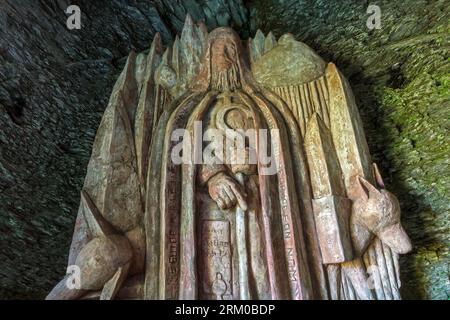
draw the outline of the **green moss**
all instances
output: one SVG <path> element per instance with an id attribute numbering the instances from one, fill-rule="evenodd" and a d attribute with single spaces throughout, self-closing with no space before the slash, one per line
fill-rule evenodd
<path id="1" fill-rule="evenodd" d="M 438 299 L 446 299 L 450 298 L 449 267 L 450 224 L 449 220 L 450 188 L 449 162 L 450 146 L 449 126 L 450 114 L 450 78 L 448 74 L 423 72 L 417 75 L 408 85 L 400 89 L 385 88 L 380 89 L 381 108 L 385 111 L 385 119 L 381 128 L 388 136 L 383 160 L 390 163 L 394 170 L 392 185 L 394 190 L 399 190 L 403 209 L 403 218 L 415 241 L 417 250 L 402 261 L 403 268 L 404 294 L 405 298 L 426 297 Z"/>
<path id="2" fill-rule="evenodd" d="M 450 77 L 446 74 L 432 76 L 425 72 L 402 89 L 385 88 L 381 93 L 381 103 L 387 117 L 384 125 L 385 129 L 397 130 L 399 134 L 393 135 L 389 146 L 391 150 L 387 155 L 391 161 L 402 168 L 410 176 L 405 180 L 414 191 L 414 195 L 428 194 L 426 201 L 429 206 L 434 209 L 447 209 L 450 202 L 449 188 L 450 184 L 450 178 L 448 174 L 449 164 L 448 156 L 450 152 L 449 122 L 450 118 Z"/>

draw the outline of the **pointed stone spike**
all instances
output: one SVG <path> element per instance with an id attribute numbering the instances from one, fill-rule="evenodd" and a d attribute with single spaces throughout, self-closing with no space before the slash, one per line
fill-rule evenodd
<path id="1" fill-rule="evenodd" d="M 135 72 L 136 54 L 134 51 L 131 51 L 127 59 L 127 61 L 124 68 L 115 85 L 113 89 L 113 92 L 118 91 L 135 82 L 134 76 Z"/>
<path id="2" fill-rule="evenodd" d="M 198 33 L 197 26 L 193 22 L 191 16 L 187 16 L 185 25 L 182 31 L 180 39 L 180 55 L 184 56 L 196 54 L 198 55 L 202 50 L 203 42 Z M 192 61 L 186 61 L 184 63 L 188 64 Z"/>
<path id="3" fill-rule="evenodd" d="M 134 70 L 136 61 L 137 54 L 136 53 L 134 50 L 132 50 L 129 55 L 127 59 L 126 65 L 124 69 L 124 70 L 127 75 L 131 75 L 134 74 Z"/>
<path id="4" fill-rule="evenodd" d="M 181 34 L 181 42 L 185 42 L 191 40 L 189 39 L 194 39 L 196 38 L 196 34 L 194 28 L 195 27 L 194 24 L 193 20 L 190 14 L 188 14 L 190 13 L 186 14 L 185 24 L 184 25 Z"/>
<path id="5" fill-rule="evenodd" d="M 184 26 L 184 28 L 193 28 L 194 24 L 192 16 L 191 17 L 190 13 L 187 13 L 186 16 Z"/>
<path id="6" fill-rule="evenodd" d="M 141 89 L 138 104 L 135 120 L 134 132 L 134 136 L 137 164 L 137 170 L 141 184 L 141 194 L 144 194 L 147 169 L 149 145 L 151 144 L 151 133 L 153 129 L 152 125 L 154 121 L 155 111 L 155 80 L 154 82 L 155 73 L 161 61 L 162 45 L 160 38 L 155 38 L 153 42 L 148 56 L 147 67 L 147 71 L 145 81 Z"/>
<path id="7" fill-rule="evenodd" d="M 163 50 L 162 40 L 161 36 L 159 32 L 157 32 L 154 37 L 150 48 L 149 55 L 152 54 L 154 55 L 155 53 L 160 54 L 162 54 Z"/>
<path id="8" fill-rule="evenodd" d="M 264 48 L 265 36 L 263 32 L 259 29 L 258 29 L 255 35 L 254 40 L 254 45 L 256 49 L 258 49 L 261 54 L 262 54 Z"/>
<path id="9" fill-rule="evenodd" d="M 181 91 L 185 90 L 188 85 L 197 74 L 203 52 L 204 43 L 202 38 L 199 36 L 198 29 L 190 15 L 187 15 L 185 24 L 181 34 L 178 49 L 179 50 L 178 57 L 178 66 L 176 72 L 178 81 L 178 90 Z M 172 67 L 175 67 L 174 63 Z"/>
<path id="10" fill-rule="evenodd" d="M 176 35 L 175 40 L 172 47 L 172 67 L 178 76 L 180 75 L 180 41 L 178 35 Z"/>
<path id="11" fill-rule="evenodd" d="M 264 53 L 268 52 L 269 51 L 276 46 L 277 42 L 277 41 L 272 31 L 270 31 L 265 40 L 264 49 Z"/>
<path id="12" fill-rule="evenodd" d="M 138 54 L 136 58 L 135 76 L 136 82 L 139 88 L 141 86 L 144 80 L 146 75 L 147 63 L 147 56 L 146 54 L 142 52 L 143 53 Z"/>
<path id="13" fill-rule="evenodd" d="M 106 235 L 117 233 L 114 229 L 106 220 L 100 213 L 87 192 L 83 189 L 81 192 L 81 204 L 83 207 L 82 211 L 87 225 L 91 235 L 94 238 L 108 236 Z"/>
<path id="14" fill-rule="evenodd" d="M 151 132 L 152 132 L 155 113 L 155 83 L 154 79 L 156 71 L 161 62 L 163 52 L 163 46 L 161 37 L 159 33 L 156 33 L 151 45 L 148 56 L 146 80 L 140 92 L 137 110 L 135 119 L 134 136 L 136 155 L 137 172 L 141 183 L 141 194 L 144 194 L 147 169 L 149 146 L 151 143 Z"/>
<path id="15" fill-rule="evenodd" d="M 317 234 L 323 262 L 327 264 L 332 263 L 340 263 L 346 261 L 352 260 L 353 255 L 351 242 L 348 236 L 348 223 L 349 219 L 351 202 L 345 196 L 345 187 L 342 180 L 342 174 L 332 140 L 331 134 L 318 114 L 314 113 L 308 123 L 304 142 L 310 173 L 311 185 L 313 193 L 313 208 L 315 217 Z"/>
<path id="16" fill-rule="evenodd" d="M 133 50 L 132 49 L 127 59 L 127 61 L 126 65 L 129 66 L 133 66 L 133 65 L 135 61 L 135 59 L 137 55 L 135 51 Z"/>
<path id="17" fill-rule="evenodd" d="M 113 89 L 111 96 L 111 98 L 115 95 L 120 91 L 122 92 L 123 98 L 125 102 L 124 106 L 125 106 L 130 120 L 134 120 L 136 110 L 138 95 L 138 84 L 136 78 L 136 60 L 137 54 L 133 50 L 128 57 L 126 64 Z"/>
<path id="18" fill-rule="evenodd" d="M 253 40 L 251 37 L 249 40 L 249 45 L 250 53 L 251 51 L 250 57 L 252 64 L 259 60 L 264 53 L 265 40 L 265 36 L 264 35 L 260 29 L 258 29 Z"/>
<path id="19" fill-rule="evenodd" d="M 203 48 L 204 47 L 206 46 L 206 42 L 208 34 L 208 30 L 206 25 L 204 21 L 200 21 L 198 24 L 197 31 L 197 33 L 199 37 L 203 44 Z"/>
<path id="20" fill-rule="evenodd" d="M 162 64 L 169 66 L 171 66 L 171 49 L 169 46 L 165 51 L 162 58 Z"/>
<path id="21" fill-rule="evenodd" d="M 161 60 L 161 56 L 163 52 L 163 49 L 161 37 L 159 33 L 156 33 L 151 45 L 150 48 L 149 52 L 147 56 L 147 65 L 146 70 L 145 81 L 146 83 L 151 82 L 153 82 L 153 78 L 156 67 L 157 67 Z M 135 116 L 138 117 L 138 115 Z"/>
<path id="22" fill-rule="evenodd" d="M 326 76 L 327 86 L 329 90 L 330 102 L 329 110 L 330 114 L 330 129 L 344 176 L 344 178 L 349 198 L 353 199 L 352 181 L 352 177 L 359 175 L 374 183 L 372 163 L 364 133 L 363 127 L 353 93 L 347 80 L 340 72 L 333 63 L 329 63 L 326 69 Z"/>
<path id="23" fill-rule="evenodd" d="M 262 33 L 261 29 L 257 29 L 256 33 L 255 34 L 255 39 L 257 38 L 261 39 L 266 37 L 265 36 L 263 32 Z"/>
<path id="24" fill-rule="evenodd" d="M 157 64 L 159 64 L 161 56 L 163 53 L 163 47 L 161 37 L 159 33 L 156 33 L 151 45 L 147 58 L 147 68 L 146 81 L 148 81 L 152 78 L 153 78 L 154 71 L 157 66 Z"/>

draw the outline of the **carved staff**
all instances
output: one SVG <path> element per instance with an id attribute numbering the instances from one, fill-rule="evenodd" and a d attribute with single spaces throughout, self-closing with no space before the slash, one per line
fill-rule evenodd
<path id="1" fill-rule="evenodd" d="M 241 300 L 250 300 L 250 295 L 248 273 L 248 256 L 246 236 L 246 232 L 247 228 L 246 223 L 246 207 L 244 207 L 238 199 L 238 203 L 236 206 L 236 238 L 238 257 L 239 281 L 239 291 Z M 230 126 L 225 119 L 229 113 L 230 110 L 239 110 L 245 122 L 246 114 L 241 105 L 236 105 L 232 104 L 229 94 L 222 95 L 226 105 L 219 110 L 216 116 L 216 125 L 218 129 L 222 130 L 228 140 L 233 143 L 235 148 L 239 148 L 235 143 L 238 141 L 245 141 L 245 136 L 240 132 L 235 131 L 244 128 L 245 124 L 244 123 L 242 128 Z M 245 173 L 237 171 L 235 173 L 235 178 L 245 193 Z M 236 154 L 238 149 L 232 151 Z"/>
<path id="2" fill-rule="evenodd" d="M 241 208 L 239 204 L 236 207 L 236 237 L 238 256 L 239 276 L 239 280 L 240 300 L 249 300 L 250 296 L 248 274 L 248 256 L 247 252 L 246 231 L 246 219 L 245 215 L 246 211 Z M 245 191 L 244 174 L 245 173 L 239 172 L 234 175 L 237 180 Z"/>

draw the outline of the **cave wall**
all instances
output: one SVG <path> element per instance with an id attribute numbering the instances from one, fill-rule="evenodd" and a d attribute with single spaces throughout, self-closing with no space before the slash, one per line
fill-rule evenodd
<path id="1" fill-rule="evenodd" d="M 450 151 L 448 136 L 449 116 L 449 10 L 443 1 L 374 1 L 382 10 L 382 29 L 369 31 L 366 26 L 366 1 L 335 0 L 331 1 L 265 0 L 261 1 L 221 0 L 133 0 L 69 1 L 82 9 L 82 30 L 67 30 L 64 11 L 70 3 L 65 0 L 0 1 L 0 298 L 43 298 L 49 290 L 64 274 L 81 189 L 95 133 L 124 57 L 133 49 L 140 51 L 148 48 L 155 33 L 160 32 L 165 43 L 170 42 L 181 27 L 187 11 L 197 20 L 204 20 L 210 29 L 222 25 L 231 25 L 245 39 L 259 28 L 266 33 L 272 29 L 277 37 L 288 31 L 312 47 L 327 60 L 334 61 L 350 80 L 360 108 L 374 161 L 379 163 L 391 190 L 399 196 L 403 211 L 403 222 L 415 245 L 414 251 L 401 259 L 404 298 L 449 298 L 449 194 L 448 155 Z"/>

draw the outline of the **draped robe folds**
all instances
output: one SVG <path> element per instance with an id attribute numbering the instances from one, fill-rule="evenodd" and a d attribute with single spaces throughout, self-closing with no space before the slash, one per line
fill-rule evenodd
<path id="1" fill-rule="evenodd" d="M 195 145 L 193 123 L 202 120 L 217 96 L 217 92 L 189 93 L 174 104 L 162 114 L 153 142 L 149 167 L 146 207 L 147 264 L 146 271 L 145 296 L 150 299 L 194 299 L 198 297 L 199 275 L 197 245 L 198 214 L 195 200 L 198 165 L 192 163 L 176 165 L 171 160 L 172 149 L 180 142 L 170 140 L 175 129 L 187 129 L 191 134 L 193 153 L 203 146 Z M 322 269 L 320 258 L 314 250 L 306 250 L 305 244 L 316 245 L 314 228 L 310 201 L 308 179 L 300 141 L 293 137 L 299 137 L 298 128 L 288 108 L 279 100 L 269 93 L 242 90 L 238 92 L 244 102 L 253 112 L 255 121 L 255 128 L 279 129 L 281 139 L 271 138 L 274 158 L 279 172 L 273 176 L 259 174 L 261 217 L 258 218 L 263 230 L 264 246 L 262 254 L 268 270 L 268 277 L 270 284 L 270 299 L 303 299 L 320 298 L 323 293 L 323 281 L 320 277 L 322 270 L 318 273 L 319 277 L 314 277 L 318 268 Z M 315 268 L 314 272 L 310 272 L 308 268 Z M 302 190 L 298 196 L 296 190 Z M 288 135 L 294 139 L 287 139 Z"/>

